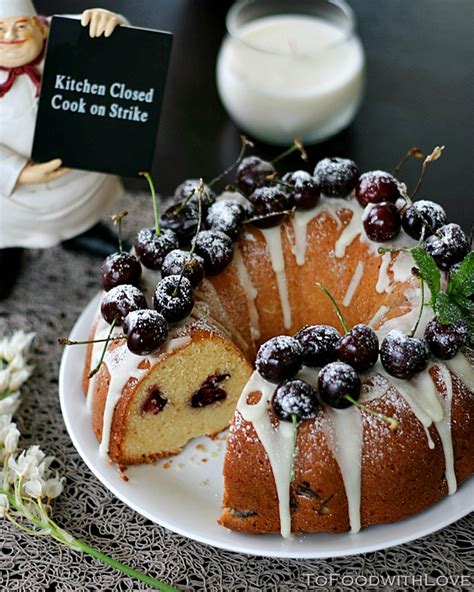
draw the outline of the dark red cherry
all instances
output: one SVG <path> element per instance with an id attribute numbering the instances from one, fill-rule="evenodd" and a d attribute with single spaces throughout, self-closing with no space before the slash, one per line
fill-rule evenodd
<path id="1" fill-rule="evenodd" d="M 216 275 L 222 272 L 227 266 L 233 258 L 233 245 L 232 241 L 227 235 L 222 232 L 213 230 L 199 232 L 195 239 L 195 251 L 204 261 L 205 270 L 208 275 Z"/>
<path id="2" fill-rule="evenodd" d="M 451 359 L 456 356 L 459 350 L 466 342 L 469 335 L 469 325 L 465 320 L 461 319 L 449 324 L 442 324 L 435 317 L 426 325 L 424 336 L 428 344 L 429 349 L 433 355 L 441 359 L 446 360 Z"/>
<path id="3" fill-rule="evenodd" d="M 142 274 L 142 267 L 136 257 L 126 252 L 117 252 L 108 256 L 102 264 L 100 271 L 101 284 L 104 290 L 108 291 L 116 286 L 124 284 L 138 285 Z"/>
<path id="4" fill-rule="evenodd" d="M 111 325 L 115 318 L 117 322 L 121 324 L 130 312 L 142 309 L 146 309 L 147 305 L 145 297 L 139 289 L 131 285 L 119 285 L 106 293 L 101 303 L 101 313 L 104 319 Z"/>
<path id="5" fill-rule="evenodd" d="M 311 209 L 319 202 L 320 196 L 320 190 L 314 178 L 307 172 L 299 169 L 298 171 L 286 173 L 282 178 L 282 182 L 294 188 L 289 190 L 291 199 L 293 204 L 300 209 Z"/>
<path id="6" fill-rule="evenodd" d="M 198 205 L 200 193 L 201 195 L 201 204 L 206 209 L 214 203 L 216 199 L 216 195 L 210 187 L 204 184 L 201 189 L 200 179 L 188 179 L 182 183 L 175 189 L 174 196 L 175 202 L 179 203 L 186 202 Z"/>
<path id="7" fill-rule="evenodd" d="M 291 198 L 288 192 L 281 186 L 275 186 L 257 188 L 248 198 L 255 208 L 255 217 L 252 222 L 260 228 L 266 228 L 278 225 L 286 215 L 281 212 L 287 212 L 292 206 Z"/>
<path id="8" fill-rule="evenodd" d="M 318 389 L 322 400 L 328 405 L 337 409 L 344 409 L 350 407 L 353 403 L 345 397 L 348 395 L 356 401 L 359 399 L 361 390 L 361 381 L 356 371 L 350 365 L 337 361 L 324 366 L 319 373 L 318 382 Z"/>
<path id="9" fill-rule="evenodd" d="M 339 360 L 351 366 L 358 372 L 363 372 L 367 370 L 375 364 L 378 358 L 379 348 L 379 342 L 375 331 L 367 325 L 363 324 L 357 324 L 347 333 L 341 338 L 337 345 L 337 356 Z"/>
<path id="10" fill-rule="evenodd" d="M 462 261 L 466 255 L 470 252 L 470 245 L 468 239 L 459 225 L 451 223 L 437 229 L 436 233 L 428 238 L 424 243 L 423 248 L 434 258 L 437 265 L 441 270 L 447 271 L 455 264 Z"/>
<path id="11" fill-rule="evenodd" d="M 242 206 L 235 201 L 227 200 L 219 200 L 209 208 L 206 219 L 207 225 L 211 230 L 217 230 L 225 233 L 233 240 L 237 239 L 240 233 L 244 216 L 244 210 Z"/>
<path id="12" fill-rule="evenodd" d="M 447 217 L 443 208 L 434 202 L 426 200 L 420 200 L 413 203 L 413 205 L 407 207 L 402 214 L 402 226 L 407 234 L 416 240 L 419 240 L 423 233 L 423 238 L 426 238 L 441 227 L 447 223 Z"/>
<path id="13" fill-rule="evenodd" d="M 316 166 L 314 172 L 314 178 L 320 189 L 321 193 L 328 197 L 345 197 L 349 195 L 356 185 L 359 175 L 359 171 L 356 164 L 352 160 L 336 157 L 331 158 L 326 158 L 320 161 Z"/>
<path id="14" fill-rule="evenodd" d="M 194 304 L 194 299 L 192 287 L 190 281 L 184 276 L 172 275 L 163 278 L 156 286 L 154 294 L 154 306 L 156 310 L 162 314 L 169 323 L 175 323 L 180 321 L 187 317 L 192 311 Z"/>
<path id="15" fill-rule="evenodd" d="M 168 324 L 164 317 L 156 311 L 147 309 L 148 310 L 140 310 L 129 313 L 124 322 L 127 330 L 127 345 L 129 350 L 136 355 L 145 356 L 155 353 L 166 341 L 168 337 Z"/>
<path id="16" fill-rule="evenodd" d="M 163 277 L 174 275 L 180 276 L 182 274 L 188 279 L 193 287 L 197 286 L 204 277 L 205 273 L 203 259 L 197 254 L 191 254 L 187 251 L 176 249 L 167 254 L 162 265 L 161 273 Z"/>
<path id="17" fill-rule="evenodd" d="M 363 215 L 363 223 L 366 234 L 369 239 L 375 242 L 386 242 L 392 240 L 399 234 L 401 226 L 401 219 L 400 214 L 395 205 L 389 202 L 384 202 L 371 206 L 369 205 Z"/>
<path id="18" fill-rule="evenodd" d="M 303 360 L 303 350 L 298 340 L 293 337 L 283 335 L 272 338 L 261 345 L 258 351 L 255 364 L 258 372 L 265 380 L 276 383 L 291 378 L 300 370 Z"/>
<path id="19" fill-rule="evenodd" d="M 360 176 L 356 186 L 356 197 L 360 204 L 365 207 L 370 203 L 375 203 L 388 202 L 395 203 L 400 196 L 397 179 L 387 172 L 378 170 L 364 173 Z"/>
<path id="20" fill-rule="evenodd" d="M 168 229 L 162 229 L 160 235 L 156 234 L 155 229 L 149 228 L 144 228 L 137 233 L 134 244 L 136 253 L 141 263 L 146 267 L 153 270 L 159 270 L 166 255 L 171 251 L 179 247 L 178 237 L 174 232 Z"/>
<path id="21" fill-rule="evenodd" d="M 180 245 L 187 245 L 195 234 L 199 223 L 199 210 L 197 204 L 189 202 L 185 204 L 174 204 L 167 208 L 160 218 L 161 228 L 173 231 L 178 238 Z M 204 219 L 204 215 L 202 212 L 202 219 Z"/>
<path id="22" fill-rule="evenodd" d="M 248 196 L 259 187 L 266 186 L 269 182 L 267 178 L 275 173 L 275 169 L 271 163 L 263 160 L 256 156 L 250 156 L 243 159 L 237 168 L 236 177 L 238 188 L 245 196 Z"/>
<path id="23" fill-rule="evenodd" d="M 333 327 L 326 325 L 316 325 L 314 326 L 305 326 L 296 333 L 295 337 L 299 342 L 303 349 L 303 362 L 306 366 L 317 367 L 321 367 L 335 360 L 337 356 L 336 347 L 341 337 L 340 333 Z"/>
<path id="24" fill-rule="evenodd" d="M 381 362 L 386 371 L 393 376 L 402 379 L 409 379 L 426 368 L 428 364 L 430 353 L 426 341 L 423 339 L 406 335 L 398 330 L 392 330 L 387 335 L 382 342 L 380 352 Z"/>
<path id="25" fill-rule="evenodd" d="M 297 379 L 293 379 L 285 382 L 276 389 L 271 401 L 271 406 L 274 413 L 280 420 L 292 422 L 292 416 L 295 416 L 298 421 L 312 418 L 316 416 L 319 408 L 319 402 L 317 396 L 317 391 L 305 381 Z"/>

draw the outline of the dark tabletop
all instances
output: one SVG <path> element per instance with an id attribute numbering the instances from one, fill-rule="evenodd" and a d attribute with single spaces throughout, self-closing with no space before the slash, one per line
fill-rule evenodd
<path id="1" fill-rule="evenodd" d="M 428 152 L 438 143 L 447 146 L 442 159 L 432 166 L 419 196 L 437 201 L 444 206 L 451 220 L 459 222 L 468 230 L 474 219 L 474 201 L 472 197 L 472 106 L 474 102 L 474 46 L 473 42 L 474 4 L 471 0 L 393 0 L 386 2 L 350 0 L 357 15 L 360 33 L 366 50 L 368 66 L 368 84 L 364 103 L 354 123 L 336 137 L 309 149 L 312 164 L 323 156 L 341 155 L 353 158 L 363 170 L 378 168 L 391 170 L 409 147 L 417 146 Z M 174 43 L 153 173 L 161 193 L 168 194 L 185 178 L 196 177 L 211 178 L 228 166 L 238 153 L 240 131 L 229 119 L 220 103 L 215 84 L 215 65 L 217 53 L 225 30 L 225 14 L 231 2 L 227 0 L 102 0 L 96 4 L 125 15 L 135 25 L 168 30 L 174 32 Z M 36 8 L 43 13 L 78 13 L 96 3 L 91 0 L 36 0 Z M 419 162 L 412 162 L 401 177 L 412 187 L 419 169 Z M 270 157 L 280 150 L 257 144 L 258 151 Z M 144 188 L 140 181 L 128 181 L 129 188 Z M 297 158 L 287 166 L 297 165 Z"/>

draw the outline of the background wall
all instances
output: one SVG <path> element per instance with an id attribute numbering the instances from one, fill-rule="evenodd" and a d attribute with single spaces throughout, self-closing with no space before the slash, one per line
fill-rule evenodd
<path id="1" fill-rule="evenodd" d="M 351 4 L 358 16 L 359 29 L 367 51 L 368 67 L 368 83 L 366 101 L 352 126 L 330 141 L 311 149 L 312 161 L 327 155 L 345 155 L 353 157 L 362 169 L 379 168 L 391 169 L 407 149 L 415 145 L 427 151 L 437 144 L 446 144 L 446 150 L 442 159 L 432 166 L 420 196 L 434 199 L 444 205 L 450 217 L 462 222 L 467 229 L 474 220 L 474 200 L 472 196 L 472 106 L 474 102 L 474 43 L 474 2 L 470 0 L 394 0 L 379 2 L 364 0 L 350 0 Z M 239 132 L 220 106 L 215 84 L 215 59 L 225 28 L 225 13 L 232 2 L 224 0 L 100 0 L 100 6 L 125 14 L 134 25 L 169 30 L 174 33 L 174 45 L 153 173 L 160 189 L 165 195 L 186 177 L 212 177 L 232 161 L 239 148 Z M 44 14 L 80 12 L 94 4 L 94 0 L 36 0 L 37 9 Z M 413 184 L 418 170 L 418 163 L 411 163 L 403 177 Z M 129 187 L 143 188 L 143 183 L 130 180 Z M 275 154 L 275 149 L 259 147 L 267 155 Z"/>

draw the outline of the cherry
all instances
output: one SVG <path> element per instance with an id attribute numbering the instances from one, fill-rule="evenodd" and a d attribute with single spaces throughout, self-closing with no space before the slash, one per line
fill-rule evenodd
<path id="1" fill-rule="evenodd" d="M 331 158 L 326 158 L 320 161 L 316 166 L 314 172 L 314 178 L 321 191 L 321 193 L 328 197 L 345 197 L 349 195 L 356 185 L 359 175 L 359 171 L 356 164 L 352 160 L 336 157 Z"/>
<path id="2" fill-rule="evenodd" d="M 199 210 L 197 204 L 189 202 L 185 204 L 174 204 L 167 208 L 160 218 L 160 223 L 162 228 L 170 230 L 174 232 L 178 238 L 180 243 L 183 244 L 189 243 L 190 239 L 195 235 L 199 222 Z"/>
<path id="3" fill-rule="evenodd" d="M 230 374 L 218 374 L 214 375 L 208 376 L 199 389 L 192 394 L 190 401 L 191 408 L 202 408 L 217 402 L 225 400 L 227 397 L 226 391 L 218 385 L 230 377 Z"/>
<path id="4" fill-rule="evenodd" d="M 319 407 L 319 402 L 317 396 L 317 391 L 305 381 L 297 379 L 293 379 L 285 382 L 276 389 L 271 401 L 271 405 L 273 412 L 280 420 L 292 422 L 292 416 L 295 416 L 298 421 L 312 418 L 317 414 Z"/>
<path id="5" fill-rule="evenodd" d="M 158 350 L 166 341 L 168 337 L 168 324 L 164 317 L 156 311 L 147 309 L 130 312 L 125 319 L 125 323 L 127 335 L 127 345 L 129 350 L 136 355 L 144 356 L 152 354 Z"/>
<path id="6" fill-rule="evenodd" d="M 274 186 L 270 187 L 261 187 L 256 189 L 248 198 L 250 202 L 254 205 L 256 217 L 262 218 L 252 222 L 260 228 L 266 228 L 278 225 L 284 217 L 285 213 L 292 205 L 291 197 L 282 186 Z"/>
<path id="7" fill-rule="evenodd" d="M 108 291 L 116 286 L 124 284 L 138 285 L 142 274 L 142 268 L 136 257 L 126 252 L 117 252 L 108 256 L 103 263 L 100 270 L 100 274 L 101 284 L 104 290 Z"/>
<path id="8" fill-rule="evenodd" d="M 406 208 L 402 215 L 402 226 L 407 234 L 416 240 L 420 239 L 422 235 L 425 239 L 442 226 L 447 224 L 447 217 L 443 208 L 434 202 L 426 200 L 419 200 L 412 205 Z M 430 225 L 426 226 L 425 220 Z"/>
<path id="9" fill-rule="evenodd" d="M 357 324 L 347 333 L 341 338 L 336 347 L 338 360 L 350 365 L 358 372 L 363 372 L 367 370 L 375 364 L 378 358 L 379 346 L 379 342 L 375 331 L 367 325 L 363 324 Z"/>
<path id="10" fill-rule="evenodd" d="M 222 232 L 214 230 L 200 231 L 195 238 L 195 250 L 197 254 L 201 256 L 204 261 L 205 272 L 209 275 L 217 275 L 223 271 L 233 258 L 233 246 L 232 241 L 227 235 Z"/>
<path id="11" fill-rule="evenodd" d="M 204 267 L 204 261 L 199 255 L 193 254 L 187 251 L 176 249 L 167 254 L 163 262 L 161 272 L 162 276 L 165 277 L 173 275 L 182 275 L 188 279 L 194 288 L 203 279 L 205 274 Z"/>
<path id="12" fill-rule="evenodd" d="M 205 185 L 201 188 L 201 183 L 199 179 L 188 179 L 181 184 L 175 189 L 174 196 L 175 202 L 180 203 L 184 202 L 191 203 L 198 206 L 200 191 L 201 193 L 201 200 L 203 208 L 208 208 L 215 202 L 216 198 L 215 194 L 209 186 Z"/>
<path id="13" fill-rule="evenodd" d="M 104 319 L 110 324 L 115 320 L 121 324 L 130 312 L 142 309 L 146 309 L 147 305 L 145 297 L 139 289 L 132 285 L 120 285 L 107 292 L 101 303 L 101 313 Z"/>
<path id="14" fill-rule="evenodd" d="M 438 267 L 442 270 L 447 271 L 455 264 L 462 261 L 466 255 L 470 252 L 470 245 L 468 239 L 459 225 L 451 223 L 438 228 L 435 235 L 429 236 L 424 243 L 423 247 L 434 259 Z"/>
<path id="15" fill-rule="evenodd" d="M 282 178 L 282 182 L 294 188 L 293 190 L 290 190 L 290 198 L 296 207 L 302 209 L 311 209 L 319 202 L 320 196 L 320 190 L 314 178 L 307 172 L 299 169 L 298 171 L 286 173 Z"/>
<path id="16" fill-rule="evenodd" d="M 237 184 L 240 191 L 246 196 L 248 196 L 259 187 L 265 186 L 269 182 L 267 178 L 275 173 L 275 169 L 271 163 L 256 156 L 250 156 L 243 159 L 237 168 L 236 175 Z"/>
<path id="17" fill-rule="evenodd" d="M 275 383 L 291 378 L 298 372 L 301 367 L 303 359 L 303 350 L 297 339 L 289 336 L 281 335 L 270 339 L 260 346 L 257 355 L 255 364 L 258 372 L 265 380 Z"/>
<path id="18" fill-rule="evenodd" d="M 430 350 L 433 355 L 441 359 L 446 360 L 451 359 L 456 356 L 459 350 L 466 342 L 469 335 L 469 325 L 465 320 L 460 319 L 450 324 L 442 324 L 435 317 L 426 325 L 424 336 L 428 344 Z"/>
<path id="19" fill-rule="evenodd" d="M 360 398 L 361 384 L 360 379 L 356 371 L 350 366 L 342 362 L 336 361 L 325 366 L 321 369 L 318 379 L 318 389 L 322 400 L 331 407 L 338 409 L 344 409 L 350 407 L 353 403 L 345 397 L 349 396 L 356 401 Z"/>
<path id="20" fill-rule="evenodd" d="M 390 202 L 395 203 L 400 196 L 397 179 L 387 172 L 377 170 L 368 172 L 362 174 L 357 182 L 355 194 L 357 199 L 364 208 L 370 203 Z"/>
<path id="21" fill-rule="evenodd" d="M 317 325 L 313 326 L 305 326 L 296 333 L 295 337 L 303 348 L 303 363 L 308 366 L 315 367 L 321 367 L 335 360 L 337 356 L 336 347 L 341 337 L 340 333 L 333 327 L 326 325 Z"/>
<path id="22" fill-rule="evenodd" d="M 409 379 L 427 367 L 430 354 L 426 341 L 420 338 L 408 336 L 397 330 L 392 330 L 387 335 L 382 342 L 380 352 L 381 362 L 386 371 L 393 376 L 403 379 Z"/>
<path id="23" fill-rule="evenodd" d="M 242 206 L 235 201 L 227 200 L 221 200 L 212 205 L 208 210 L 206 220 L 208 227 L 212 230 L 217 230 L 225 233 L 233 240 L 237 239 L 240 233 L 244 216 L 244 210 Z"/>
<path id="24" fill-rule="evenodd" d="M 380 242 L 384 242 L 392 240 L 399 234 L 401 225 L 401 219 L 400 214 L 395 205 L 389 202 L 383 202 L 372 206 L 368 206 L 363 215 L 363 223 L 366 234 L 371 241 Z"/>
<path id="25" fill-rule="evenodd" d="M 194 297 L 191 283 L 185 276 L 172 275 L 164 278 L 157 284 L 154 294 L 154 306 L 157 311 L 162 314 L 167 321 L 171 323 L 179 322 L 188 316 L 192 310 L 194 305 Z"/>
<path id="26" fill-rule="evenodd" d="M 137 233 L 134 244 L 135 250 L 140 261 L 145 267 L 154 270 L 159 270 L 166 255 L 171 251 L 179 247 L 178 236 L 171 230 L 164 228 L 158 236 L 154 228 L 144 228 Z"/>

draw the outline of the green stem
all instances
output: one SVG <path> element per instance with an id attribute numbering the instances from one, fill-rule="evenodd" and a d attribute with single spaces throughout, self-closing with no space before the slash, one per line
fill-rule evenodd
<path id="1" fill-rule="evenodd" d="M 289 215 L 289 216 L 293 215 L 296 209 L 297 208 L 293 208 L 290 210 L 284 210 L 259 216 L 256 216 L 252 218 L 245 220 L 244 220 L 243 224 L 251 224 L 260 221 L 283 215 Z"/>
<path id="2" fill-rule="evenodd" d="M 91 371 L 90 372 L 87 379 L 91 379 L 99 370 L 104 360 L 105 354 L 107 350 L 108 344 L 110 342 L 112 333 L 118 319 L 118 317 L 115 317 L 112 322 L 110 328 L 109 333 L 105 341 L 104 347 L 102 351 L 101 356 L 98 363 L 95 368 Z"/>
<path id="3" fill-rule="evenodd" d="M 345 333 L 349 333 L 349 328 L 346 323 L 344 319 L 337 303 L 329 291 L 323 284 L 318 282 L 317 284 L 324 293 L 329 297 L 335 308 L 338 317 L 345 332 Z"/>
<path id="4" fill-rule="evenodd" d="M 424 155 L 421 151 L 421 150 L 415 147 L 414 147 L 407 151 L 407 152 L 397 165 L 393 172 L 394 175 L 396 175 L 404 165 L 410 158 L 414 157 L 419 159 L 424 157 Z"/>
<path id="5" fill-rule="evenodd" d="M 296 138 L 292 146 L 273 159 L 270 164 L 275 164 L 288 156 L 297 150 L 300 150 L 303 160 L 307 160 L 307 155 L 303 145 L 300 139 Z"/>
<path id="6" fill-rule="evenodd" d="M 98 343 L 114 341 L 122 340 L 126 338 L 126 334 L 122 334 L 114 337 L 110 337 L 102 339 L 87 340 L 83 341 L 74 341 L 67 339 L 58 339 L 58 343 L 61 345 L 71 346 L 74 345 L 87 345 L 93 343 Z"/>
<path id="7" fill-rule="evenodd" d="M 245 154 L 246 150 L 248 146 L 253 146 L 253 144 L 247 139 L 245 135 L 241 135 L 241 147 L 240 152 L 236 160 L 223 172 L 219 175 L 212 179 L 206 186 L 211 187 L 222 179 L 229 173 L 237 166 L 239 165 L 243 158 Z"/>
<path id="8" fill-rule="evenodd" d="M 380 419 L 388 424 L 391 431 L 395 431 L 398 427 L 399 423 L 395 418 L 389 417 L 385 415 L 375 411 L 369 408 L 355 400 L 354 398 L 347 394 L 343 397 L 350 402 L 362 411 L 363 411 Z"/>
<path id="9" fill-rule="evenodd" d="M 149 172 L 144 172 L 139 175 L 144 176 L 148 183 L 150 190 L 152 198 L 153 208 L 154 211 L 155 229 L 156 236 L 160 236 L 161 232 L 159 220 L 158 206 L 156 193 L 153 181 L 151 176 Z"/>
<path id="10" fill-rule="evenodd" d="M 12 394 L 13 394 L 13 390 L 12 392 L 10 388 L 8 388 L 0 394 L 0 401 L 6 398 Z"/>
<path id="11" fill-rule="evenodd" d="M 155 589 L 162 590 L 166 592 L 179 592 L 178 589 L 161 582 L 134 569 L 114 559 L 77 539 L 73 539 L 73 542 L 69 545 L 80 550 L 96 558 L 129 576 L 137 579 L 151 586 Z"/>

